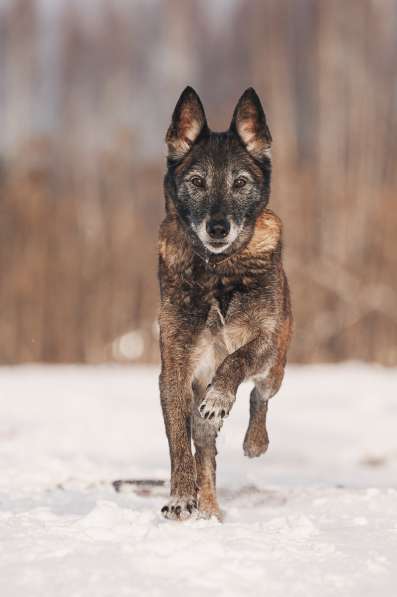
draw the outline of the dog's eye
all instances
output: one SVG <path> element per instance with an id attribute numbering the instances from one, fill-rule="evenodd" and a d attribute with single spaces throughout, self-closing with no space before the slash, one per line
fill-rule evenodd
<path id="1" fill-rule="evenodd" d="M 198 176 L 193 176 L 190 180 L 190 181 L 195 187 L 200 188 L 204 188 L 205 184 L 205 180 L 202 177 Z"/>
<path id="2" fill-rule="evenodd" d="M 247 181 L 246 179 L 242 177 L 238 177 L 238 178 L 234 180 L 233 187 L 236 189 L 240 189 L 244 187 L 246 185 Z"/>

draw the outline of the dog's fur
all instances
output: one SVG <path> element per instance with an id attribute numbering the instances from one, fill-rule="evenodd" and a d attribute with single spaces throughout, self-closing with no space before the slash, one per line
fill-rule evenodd
<path id="1" fill-rule="evenodd" d="M 229 131 L 215 134 L 209 130 L 201 102 L 194 89 L 187 87 L 176 105 L 166 139 L 168 146 L 168 165 L 165 182 L 166 216 L 160 228 L 159 253 L 159 274 L 161 294 L 160 341 L 162 364 L 160 379 L 161 401 L 171 457 L 171 498 L 161 511 L 166 518 L 185 520 L 198 508 L 203 515 L 220 517 L 215 488 L 216 436 L 235 399 L 237 389 L 244 380 L 251 379 L 255 383 L 250 398 L 250 419 L 243 446 L 245 454 L 251 458 L 266 452 L 268 444 L 266 417 L 268 401 L 279 389 L 283 376 L 292 323 L 288 285 L 281 261 L 281 220 L 267 208 L 270 191 L 271 163 L 271 136 L 259 98 L 252 88 L 245 91 L 237 104 Z M 211 237 L 208 226 L 216 222 L 221 239 Z M 195 458 L 190 447 L 192 436 L 195 447 Z"/>

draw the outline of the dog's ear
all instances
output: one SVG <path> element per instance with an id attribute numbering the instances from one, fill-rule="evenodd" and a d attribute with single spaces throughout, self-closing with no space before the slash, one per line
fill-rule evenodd
<path id="1" fill-rule="evenodd" d="M 247 151 L 254 157 L 259 160 L 265 157 L 271 158 L 271 146 L 272 138 L 267 123 L 265 114 L 258 96 L 253 88 L 249 88 L 243 93 L 236 106 L 230 127 L 230 130 L 237 134 L 243 143 Z"/>
<path id="2" fill-rule="evenodd" d="M 166 135 L 166 142 L 168 146 L 169 157 L 173 159 L 180 159 L 186 155 L 192 146 L 201 134 L 207 131 L 208 129 L 205 113 L 200 98 L 193 88 L 188 86 L 183 91 L 177 103 L 172 116 L 172 120 Z"/>

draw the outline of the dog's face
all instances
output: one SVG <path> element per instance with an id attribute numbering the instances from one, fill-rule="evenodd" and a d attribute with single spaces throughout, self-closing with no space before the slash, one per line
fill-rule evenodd
<path id="1" fill-rule="evenodd" d="M 176 106 L 166 138 L 168 149 L 168 167 L 165 183 L 167 194 L 171 199 L 192 241 L 198 248 L 208 252 L 228 255 L 238 250 L 251 238 L 257 217 L 269 201 L 271 169 L 271 136 L 259 98 L 252 88 L 246 90 L 237 104 L 229 130 L 223 133 L 214 133 L 209 130 L 201 101 L 193 88 L 187 87 L 182 94 Z"/>

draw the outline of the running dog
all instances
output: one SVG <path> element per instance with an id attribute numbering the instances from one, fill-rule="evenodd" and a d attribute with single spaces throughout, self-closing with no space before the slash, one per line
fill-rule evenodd
<path id="1" fill-rule="evenodd" d="M 260 100 L 252 87 L 246 90 L 238 102 L 228 131 L 220 133 L 210 131 L 200 98 L 191 87 L 186 87 L 176 105 L 166 137 L 168 149 L 167 170 L 164 181 L 166 216 L 160 227 L 159 244 L 159 277 L 161 297 L 160 318 L 160 342 L 162 365 L 160 380 L 161 402 L 171 458 L 171 496 L 161 513 L 168 519 L 185 520 L 198 510 L 205 517 L 221 517 L 216 495 L 216 437 L 235 400 L 238 387 L 246 379 L 255 383 L 250 396 L 250 419 L 243 446 L 245 455 L 252 458 L 262 455 L 268 447 L 266 420 L 269 399 L 277 393 L 282 381 L 291 334 L 292 322 L 288 284 L 282 265 L 281 221 L 268 207 L 271 176 L 271 136 Z M 192 438 L 196 449 L 192 456 Z"/>

